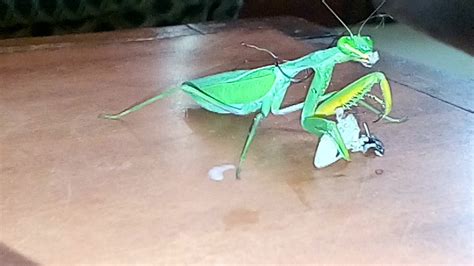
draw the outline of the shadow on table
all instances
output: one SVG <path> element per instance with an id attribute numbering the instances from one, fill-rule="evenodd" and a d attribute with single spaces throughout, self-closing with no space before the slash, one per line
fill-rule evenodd
<path id="1" fill-rule="evenodd" d="M 14 266 L 18 265 L 27 266 L 40 265 L 39 263 L 35 262 L 28 258 L 18 253 L 9 247 L 2 243 L 0 243 L 0 259 L 1 265 L 6 266 Z"/>

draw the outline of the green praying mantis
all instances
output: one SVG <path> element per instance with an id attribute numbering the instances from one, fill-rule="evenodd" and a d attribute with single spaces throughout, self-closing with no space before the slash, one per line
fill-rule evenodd
<path id="1" fill-rule="evenodd" d="M 349 32 L 350 36 L 343 36 L 338 41 L 336 47 L 316 51 L 291 61 L 279 62 L 278 57 L 269 51 L 252 45 L 246 45 L 267 52 L 276 60 L 275 64 L 254 69 L 229 71 L 184 82 L 180 86 L 169 89 L 162 93 L 146 100 L 117 114 L 102 114 L 101 118 L 117 120 L 158 100 L 169 96 L 181 90 L 193 98 L 200 106 L 209 111 L 221 114 L 248 115 L 256 113 L 241 153 L 239 162 L 236 172 L 236 178 L 239 179 L 241 169 L 257 130 L 262 120 L 271 114 L 276 115 L 283 115 L 301 110 L 301 125 L 304 130 L 319 137 L 326 134 L 337 144 L 337 148 L 343 159 L 350 161 L 350 154 L 338 129 L 335 122 L 328 118 L 335 115 L 337 109 L 348 110 L 356 106 L 361 106 L 378 115 L 380 119 L 384 119 L 390 122 L 399 122 L 403 120 L 388 116 L 392 108 L 392 99 L 390 85 L 384 74 L 380 72 L 374 72 L 362 77 L 339 91 L 326 93 L 334 69 L 336 64 L 352 61 L 361 63 L 365 67 L 372 67 L 379 59 L 379 54 L 375 51 L 371 37 L 359 35 L 361 30 L 369 18 L 363 23 L 357 35 L 353 34 L 326 2 L 322 2 Z M 297 81 L 295 76 L 304 71 L 312 71 L 314 75 L 304 101 L 287 107 L 282 106 L 286 94 L 291 84 Z M 370 93 L 372 89 L 378 83 L 384 100 Z M 378 109 L 364 99 L 369 98 L 381 105 L 382 109 Z M 370 16 L 375 14 L 379 7 Z"/>

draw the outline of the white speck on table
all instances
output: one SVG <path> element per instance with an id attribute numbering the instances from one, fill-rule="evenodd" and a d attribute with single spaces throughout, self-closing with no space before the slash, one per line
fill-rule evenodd
<path id="1" fill-rule="evenodd" d="M 209 178 L 214 181 L 222 181 L 224 178 L 224 172 L 230 170 L 237 168 L 234 166 L 236 165 L 228 164 L 223 164 L 225 165 L 216 166 L 210 169 L 208 173 Z"/>

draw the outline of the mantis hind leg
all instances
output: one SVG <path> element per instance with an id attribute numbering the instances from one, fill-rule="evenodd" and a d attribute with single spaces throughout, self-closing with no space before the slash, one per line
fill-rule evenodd
<path id="1" fill-rule="evenodd" d="M 144 101 L 124 110 L 119 113 L 115 114 L 103 114 L 99 115 L 99 118 L 115 120 L 117 120 L 131 113 L 139 110 L 146 106 L 151 104 L 160 99 L 165 98 L 175 93 L 179 90 L 180 90 L 180 87 L 174 87 L 160 94 L 150 98 Z"/>
<path id="2" fill-rule="evenodd" d="M 239 162 L 239 164 L 236 170 L 236 179 L 240 179 L 240 175 L 241 167 L 245 160 L 247 156 L 247 154 L 249 147 L 253 141 L 255 135 L 258 127 L 261 121 L 263 120 L 264 116 L 262 113 L 258 113 L 254 119 L 252 126 L 251 126 L 244 146 L 242 150 Z"/>

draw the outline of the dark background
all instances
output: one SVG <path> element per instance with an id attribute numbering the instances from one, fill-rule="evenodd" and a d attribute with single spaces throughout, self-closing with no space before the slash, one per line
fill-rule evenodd
<path id="1" fill-rule="evenodd" d="M 432 36 L 466 51 L 474 55 L 474 0 L 388 0 L 381 11 L 390 14 L 398 21 L 407 24 Z M 289 15 L 301 17 L 325 26 L 340 26 L 339 23 L 319 0 L 246 0 L 241 11 L 241 17 L 257 17 L 266 16 Z M 376 6 L 380 4 L 383 0 L 329 0 L 327 1 L 346 23 L 351 24 L 356 23 L 366 18 Z"/>

